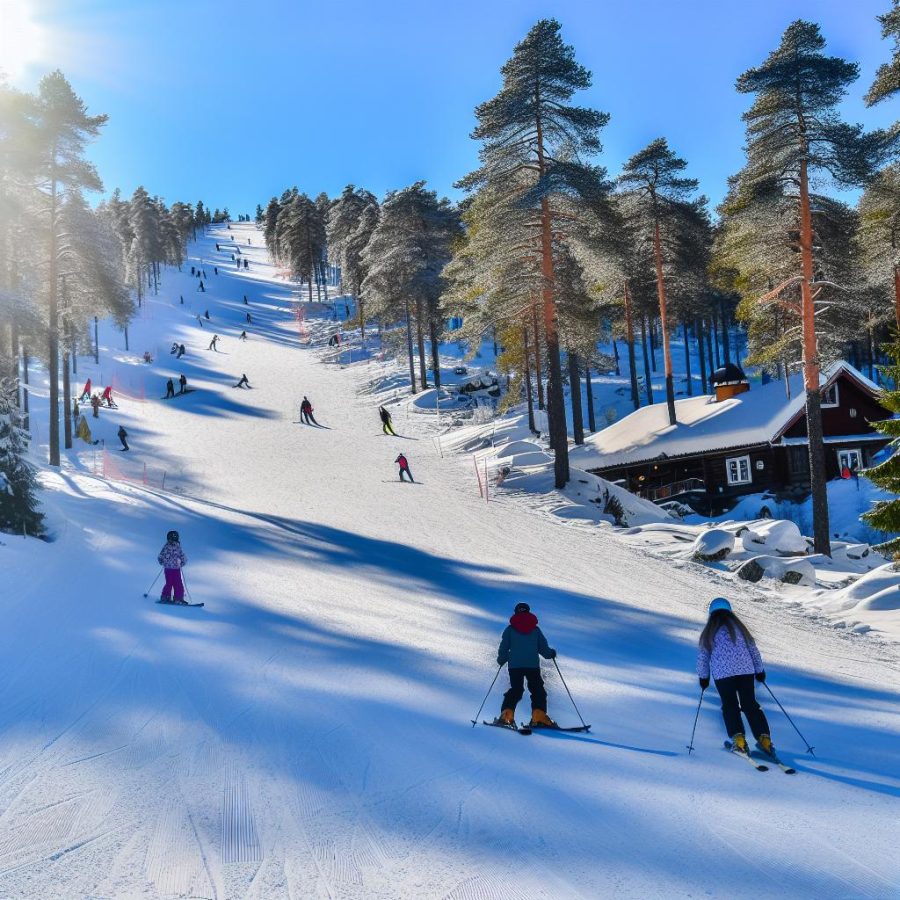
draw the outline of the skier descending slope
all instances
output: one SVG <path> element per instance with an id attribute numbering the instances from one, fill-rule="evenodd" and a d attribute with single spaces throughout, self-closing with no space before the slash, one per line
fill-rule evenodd
<path id="1" fill-rule="evenodd" d="M 184 597 L 184 587 L 181 570 L 186 564 L 187 558 L 180 544 L 180 538 L 177 531 L 172 530 L 167 533 L 167 541 L 158 555 L 158 562 L 164 568 L 165 580 L 161 595 L 161 602 L 167 603 L 186 604 Z"/>
<path id="2" fill-rule="evenodd" d="M 409 475 L 409 482 L 414 482 L 413 476 L 412 476 L 408 461 L 404 454 L 401 452 L 395 460 L 399 467 L 399 476 L 401 481 L 404 481 L 404 474 Z"/>
<path id="3" fill-rule="evenodd" d="M 760 750 L 769 755 L 774 755 L 768 722 L 755 696 L 754 678 L 763 683 L 766 677 L 761 655 L 749 630 L 733 612 L 729 601 L 723 598 L 716 598 L 709 605 L 709 619 L 700 636 L 697 663 L 697 672 L 701 689 L 705 690 L 709 685 L 711 674 L 721 699 L 722 714 L 733 751 L 749 755 L 741 714 L 745 715 Z"/>
<path id="4" fill-rule="evenodd" d="M 524 694 L 524 686 L 526 679 L 531 697 L 532 709 L 531 728 L 555 728 L 559 726 L 546 715 L 547 696 L 540 670 L 539 655 L 546 659 L 554 659 L 557 655 L 555 649 L 550 648 L 538 624 L 538 619 L 530 610 L 529 604 L 523 602 L 516 605 L 513 615 L 503 633 L 498 650 L 497 663 L 501 666 L 507 663 L 510 680 L 510 688 L 504 695 L 501 714 L 495 722 L 515 729 L 515 707 Z"/>

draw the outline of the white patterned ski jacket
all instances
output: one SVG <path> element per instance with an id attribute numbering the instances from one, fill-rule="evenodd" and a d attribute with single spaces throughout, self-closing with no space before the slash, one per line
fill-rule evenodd
<path id="1" fill-rule="evenodd" d="M 158 556 L 158 563 L 166 569 L 180 569 L 187 563 L 187 558 L 181 547 L 180 543 L 176 542 L 167 542 L 163 547 Z"/>
<path id="2" fill-rule="evenodd" d="M 735 628 L 735 640 L 732 641 L 727 627 L 722 625 L 714 635 L 712 652 L 708 651 L 703 645 L 699 646 L 696 670 L 699 678 L 709 678 L 711 673 L 713 679 L 717 680 L 738 675 L 755 674 L 765 670 L 760 653 L 755 643 L 746 641 L 740 629 Z"/>

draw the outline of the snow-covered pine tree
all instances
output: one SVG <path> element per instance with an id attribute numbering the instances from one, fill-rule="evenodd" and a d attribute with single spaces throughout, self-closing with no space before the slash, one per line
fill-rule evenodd
<path id="1" fill-rule="evenodd" d="M 897 329 L 900 330 L 900 164 L 895 162 L 882 169 L 866 187 L 859 201 L 859 242 L 862 252 L 862 262 L 868 282 L 889 308 L 893 305 L 893 316 Z"/>
<path id="2" fill-rule="evenodd" d="M 872 106 L 893 95 L 900 91 L 900 0 L 892 0 L 891 10 L 883 15 L 877 17 L 882 29 L 882 37 L 886 39 L 891 38 L 893 42 L 893 47 L 891 61 L 878 67 L 874 81 L 864 99 L 867 106 Z"/>
<path id="3" fill-rule="evenodd" d="M 16 402 L 17 389 L 12 379 L 2 378 L 0 382 L 0 531 L 41 537 L 44 533 L 43 514 L 38 511 L 39 504 L 36 493 L 38 487 L 33 468 L 26 458 L 29 437 L 22 424 L 22 416 Z"/>
<path id="4" fill-rule="evenodd" d="M 770 190 L 774 181 L 796 202 L 800 249 L 792 276 L 774 288 L 773 295 L 799 286 L 801 314 L 815 547 L 816 552 L 831 554 L 826 488 L 820 390 L 820 358 L 817 342 L 814 302 L 817 285 L 809 178 L 830 179 L 841 186 L 856 186 L 871 177 L 885 144 L 882 134 L 865 134 L 860 126 L 841 122 L 837 108 L 848 87 L 859 76 L 856 64 L 822 54 L 825 44 L 818 26 L 798 19 L 787 28 L 777 49 L 759 66 L 744 73 L 737 81 L 737 91 L 756 95 L 753 104 L 743 117 L 747 125 L 747 163 L 741 175 L 741 189 L 751 202 L 760 189 Z"/>
<path id="5" fill-rule="evenodd" d="M 892 438 L 893 454 L 884 462 L 866 471 L 866 476 L 880 487 L 896 495 L 900 495 L 900 419 L 893 418 L 872 423 L 878 431 Z M 872 510 L 863 515 L 863 519 L 874 528 L 887 533 L 900 533 L 900 496 L 895 496 L 892 500 L 878 501 Z M 894 361 L 893 365 L 882 367 L 882 372 L 893 380 L 894 389 L 883 391 L 879 402 L 896 414 L 900 414 L 900 341 L 889 346 L 888 349 Z M 878 550 L 894 555 L 895 559 L 900 559 L 900 536 L 879 545 Z"/>

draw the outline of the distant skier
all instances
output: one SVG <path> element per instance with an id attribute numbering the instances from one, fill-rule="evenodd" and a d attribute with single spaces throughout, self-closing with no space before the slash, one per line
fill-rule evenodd
<path id="1" fill-rule="evenodd" d="M 174 384 L 173 379 L 169 378 L 166 384 L 166 394 L 164 399 L 174 398 L 175 394 L 174 388 Z"/>
<path id="2" fill-rule="evenodd" d="M 122 451 L 129 451 L 129 447 L 127 441 L 127 432 L 124 428 L 124 426 L 120 425 L 117 434 L 122 444 Z"/>
<path id="3" fill-rule="evenodd" d="M 184 344 L 180 344 L 176 355 L 176 359 L 180 359 L 186 352 Z"/>
<path id="4" fill-rule="evenodd" d="M 217 275 L 218 275 L 218 271 L 217 267 L 214 267 L 214 274 Z"/>
<path id="5" fill-rule="evenodd" d="M 183 305 L 184 305 L 184 300 L 183 295 L 180 295 L 180 304 Z"/>
<path id="6" fill-rule="evenodd" d="M 203 321 L 202 319 L 198 314 L 197 319 L 197 320 L 201 328 L 203 328 Z"/>
<path id="7" fill-rule="evenodd" d="M 243 295 L 243 301 L 244 305 L 248 305 L 248 299 L 246 295 Z"/>
<path id="8" fill-rule="evenodd" d="M 384 435 L 396 436 L 392 426 L 392 420 L 390 412 L 383 406 L 379 406 L 379 415 L 382 422 Z"/>
<path id="9" fill-rule="evenodd" d="M 195 266 L 191 266 L 191 276 L 194 277 L 196 273 L 196 271 Z"/>
<path id="10" fill-rule="evenodd" d="M 394 461 L 399 465 L 399 476 L 401 481 L 404 481 L 404 474 L 408 475 L 410 483 L 414 483 L 414 479 L 411 473 L 408 461 L 402 451 Z"/>
<path id="11" fill-rule="evenodd" d="M 92 414 L 94 418 L 99 418 L 99 411 L 101 406 L 101 402 L 100 395 L 95 393 L 90 399 L 90 404 L 92 408 Z"/>
<path id="12" fill-rule="evenodd" d="M 173 342 L 170 352 L 170 354 L 174 354 L 178 352 L 178 346 L 179 346 L 177 342 Z"/>
<path id="13" fill-rule="evenodd" d="M 754 639 L 749 630 L 734 613 L 728 600 L 720 597 L 710 602 L 708 610 L 709 618 L 700 636 L 696 669 L 702 691 L 708 687 L 711 675 L 721 699 L 722 714 L 726 730 L 735 751 L 749 754 L 741 714 L 745 716 L 760 749 L 766 753 L 773 753 L 773 746 L 766 716 L 756 700 L 754 680 L 764 682 L 766 676 L 761 656 Z"/>
<path id="14" fill-rule="evenodd" d="M 218 335 L 214 335 L 209 345 L 208 349 L 217 352 L 217 345 L 219 340 Z"/>
<path id="15" fill-rule="evenodd" d="M 204 311 L 204 317 L 208 320 L 210 320 L 210 315 L 208 309 Z"/>
<path id="16" fill-rule="evenodd" d="M 112 389 L 110 385 L 107 385 L 104 390 L 100 399 L 105 402 L 108 408 L 118 408 L 112 398 Z"/>
<path id="17" fill-rule="evenodd" d="M 538 620 L 527 603 L 521 602 L 516 605 L 502 636 L 497 655 L 498 666 L 507 664 L 510 681 L 510 687 L 503 697 L 501 715 L 494 723 L 515 727 L 515 708 L 523 696 L 526 679 L 531 698 L 532 709 L 531 728 L 555 728 L 559 726 L 546 715 L 547 697 L 541 673 L 539 656 L 551 660 L 556 657 L 556 650 L 550 647 L 538 624 Z"/>
<path id="18" fill-rule="evenodd" d="M 252 324 L 252 319 L 251 315 L 248 311 L 246 314 L 246 321 L 248 324 Z"/>
<path id="19" fill-rule="evenodd" d="M 205 288 L 202 279 L 199 284 L 199 291 L 201 292 L 205 292 Z"/>
<path id="20" fill-rule="evenodd" d="M 300 407 L 301 415 L 301 420 L 307 424 L 319 426 L 313 414 L 313 408 L 311 403 L 305 395 Z"/>
<path id="21" fill-rule="evenodd" d="M 179 382 L 180 388 L 178 393 L 183 394 L 187 391 L 187 379 L 184 373 L 181 373 L 179 377 Z"/>
<path id="22" fill-rule="evenodd" d="M 249 268 L 248 260 L 246 259 L 244 259 L 244 266 L 243 266 L 245 270 L 248 270 Z"/>
<path id="23" fill-rule="evenodd" d="M 241 379 L 232 387 L 239 388 L 251 388 L 249 381 L 246 374 L 242 374 Z"/>
<path id="24" fill-rule="evenodd" d="M 184 587 L 181 570 L 187 564 L 187 558 L 180 544 L 180 538 L 177 531 L 168 531 L 166 542 L 158 555 L 158 563 L 164 568 L 165 581 L 160 598 L 162 602 L 173 602 L 177 604 L 185 604 L 184 595 Z"/>
<path id="25" fill-rule="evenodd" d="M 220 248 L 218 243 L 215 244 L 216 250 L 218 253 L 220 249 Z"/>
<path id="26" fill-rule="evenodd" d="M 247 339 L 247 334 L 246 330 L 241 331 L 240 340 L 242 341 L 246 341 Z"/>
<path id="27" fill-rule="evenodd" d="M 73 402 L 73 420 L 77 423 L 80 413 L 79 401 L 76 397 Z"/>
<path id="28" fill-rule="evenodd" d="M 90 401 L 92 389 L 92 383 L 90 378 L 88 378 L 84 385 L 83 390 L 79 398 L 83 402 L 86 400 Z"/>

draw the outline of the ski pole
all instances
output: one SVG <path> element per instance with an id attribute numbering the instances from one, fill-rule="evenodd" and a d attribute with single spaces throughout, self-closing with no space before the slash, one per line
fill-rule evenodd
<path id="1" fill-rule="evenodd" d="M 146 591 L 143 595 L 146 599 L 148 597 L 150 592 L 162 573 L 163 569 L 161 567 L 159 571 L 156 575 L 153 581 Z"/>
<path id="2" fill-rule="evenodd" d="M 193 599 L 190 591 L 185 580 L 183 570 L 182 573 L 182 581 L 183 583 L 190 602 L 193 603 Z"/>
<path id="3" fill-rule="evenodd" d="M 815 756 L 814 749 L 805 738 L 773 692 L 767 682 L 762 682 L 778 706 L 806 745 L 808 754 Z"/>
<path id="4" fill-rule="evenodd" d="M 705 692 L 705 688 L 701 688 L 701 692 L 696 713 L 693 727 L 690 742 L 687 748 L 689 751 L 689 756 L 693 749 L 693 743 L 702 703 Z"/>
<path id="5" fill-rule="evenodd" d="M 498 668 L 492 681 L 489 689 L 483 700 L 481 705 L 474 719 L 472 720 L 473 728 L 477 725 L 481 712 L 492 690 L 502 668 L 502 663 Z"/>
<path id="6" fill-rule="evenodd" d="M 553 661 L 557 671 L 576 712 L 584 728 L 587 729 L 588 727 L 580 713 L 570 692 L 563 676 L 562 675 L 555 657 L 554 657 Z"/>

